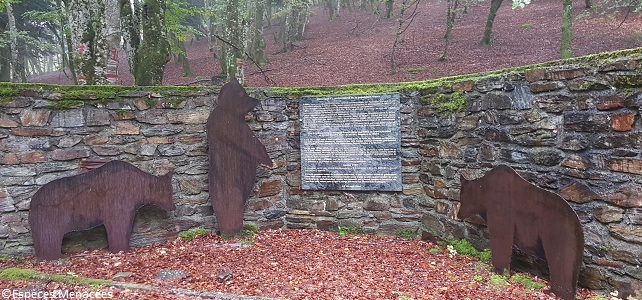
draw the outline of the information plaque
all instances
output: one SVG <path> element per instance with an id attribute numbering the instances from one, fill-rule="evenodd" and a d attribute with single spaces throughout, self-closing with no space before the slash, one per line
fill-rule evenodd
<path id="1" fill-rule="evenodd" d="M 301 157 L 302 189 L 307 190 L 349 190 L 380 191 L 401 191 L 400 126 L 400 94 L 378 94 L 376 95 L 319 97 L 301 97 L 300 102 L 301 134 Z"/>

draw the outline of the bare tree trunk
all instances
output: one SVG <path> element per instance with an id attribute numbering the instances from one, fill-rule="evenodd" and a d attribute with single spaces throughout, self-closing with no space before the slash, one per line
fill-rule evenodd
<path id="1" fill-rule="evenodd" d="M 417 8 L 419 4 L 419 0 L 403 0 L 401 6 L 398 18 L 397 30 L 396 31 L 395 40 L 392 47 L 390 63 L 391 70 L 391 74 L 396 74 L 396 64 L 395 57 L 398 46 L 402 43 L 403 39 L 403 34 L 411 24 L 415 16 L 416 16 Z M 406 14 L 408 9 L 414 5 L 415 7 L 414 11 L 408 18 Z"/>
<path id="2" fill-rule="evenodd" d="M 492 0 L 491 3 L 489 14 L 487 20 L 485 29 L 483 37 L 481 41 L 481 45 L 486 46 L 490 46 L 490 45 L 492 41 L 492 31 L 494 20 L 496 16 L 496 14 L 500 7 L 503 1 L 504 0 Z"/>
<path id="3" fill-rule="evenodd" d="M 561 58 L 568 58 L 572 57 L 572 0 L 564 0 L 563 12 L 562 23 L 561 51 Z"/>
<path id="4" fill-rule="evenodd" d="M 69 25 L 66 17 L 68 13 L 68 9 L 64 3 L 60 0 L 56 0 L 56 4 L 58 7 L 60 15 L 60 30 L 59 43 L 62 57 L 61 64 L 60 68 L 66 73 L 66 68 L 68 67 L 71 74 L 71 78 L 74 83 L 77 83 L 76 68 L 72 58 L 73 58 L 73 48 L 71 44 L 71 36 L 67 29 Z"/>
<path id="5" fill-rule="evenodd" d="M 7 7 L 6 8 L 7 12 L 9 29 L 10 41 L 11 65 L 12 66 L 11 71 L 11 82 L 22 82 L 20 74 L 24 70 L 21 70 L 23 67 L 20 62 L 19 58 L 17 38 L 17 31 L 15 18 L 13 13 L 13 9 L 11 3 L 7 3 Z"/>
<path id="6" fill-rule="evenodd" d="M 452 28 L 454 27 L 454 23 L 456 19 L 456 11 L 458 7 L 459 0 L 448 0 L 447 11 L 447 26 L 446 31 L 444 36 L 445 42 L 444 52 L 442 54 L 438 59 L 438 61 L 444 61 L 446 60 L 450 43 Z"/>

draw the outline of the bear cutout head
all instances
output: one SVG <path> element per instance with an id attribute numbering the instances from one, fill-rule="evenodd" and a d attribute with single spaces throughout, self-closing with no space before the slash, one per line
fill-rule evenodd
<path id="1" fill-rule="evenodd" d="M 232 78 L 231 81 L 226 84 L 221 88 L 218 99 L 217 109 L 221 110 L 236 116 L 244 116 L 261 102 L 257 99 L 249 96 L 236 78 Z"/>

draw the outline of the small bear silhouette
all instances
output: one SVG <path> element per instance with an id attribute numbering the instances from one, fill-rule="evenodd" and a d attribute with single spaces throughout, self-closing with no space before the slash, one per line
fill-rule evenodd
<path id="1" fill-rule="evenodd" d="M 29 222 L 35 250 L 35 257 L 48 260 L 62 257 L 61 248 L 64 235 L 70 231 L 85 230 L 104 224 L 106 229 L 110 252 L 127 251 L 136 212 L 144 205 L 153 204 L 165 210 L 174 210 L 175 206 L 172 200 L 171 173 L 161 176 L 155 176 L 147 173 L 128 163 L 121 161 L 110 161 L 102 166 L 84 173 L 54 180 L 42 186 L 32 197 L 29 210 Z"/>
<path id="2" fill-rule="evenodd" d="M 583 257 L 584 240 L 583 231 L 576 213 L 564 199 L 556 194 L 538 187 L 525 180 L 510 167 L 503 165 L 499 165 L 478 179 L 470 181 L 461 176 L 460 208 L 457 217 L 463 219 L 478 213 L 486 222 L 490 237 L 490 247 L 492 254 L 492 263 L 497 273 L 510 269 L 510 264 L 513 244 L 526 253 L 537 256 L 547 261 L 550 274 L 551 292 L 564 299 L 575 299 L 577 281 Z"/>
<path id="3" fill-rule="evenodd" d="M 246 201 L 249 197 L 256 180 L 256 169 L 259 164 L 271 166 L 272 162 L 263 144 L 254 135 L 251 129 L 245 121 L 245 115 L 261 102 L 249 96 L 237 80 L 234 78 L 222 87 L 219 94 L 217 105 L 208 117 L 207 126 L 207 132 L 209 159 L 209 193 L 220 232 L 229 235 L 235 235 L 242 230 Z"/>

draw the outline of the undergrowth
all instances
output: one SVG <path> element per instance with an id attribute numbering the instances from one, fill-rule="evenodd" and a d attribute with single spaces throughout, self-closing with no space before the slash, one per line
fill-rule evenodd
<path id="1" fill-rule="evenodd" d="M 344 237 L 350 234 L 362 234 L 364 233 L 362 228 L 360 227 L 355 227 L 339 226 L 338 228 L 338 232 L 339 236 Z"/>
<path id="2" fill-rule="evenodd" d="M 208 234 L 210 232 L 208 230 L 201 228 L 194 228 L 187 231 L 181 232 L 178 235 L 178 237 L 185 241 L 190 241 L 197 237 L 197 236 L 204 235 Z"/>

